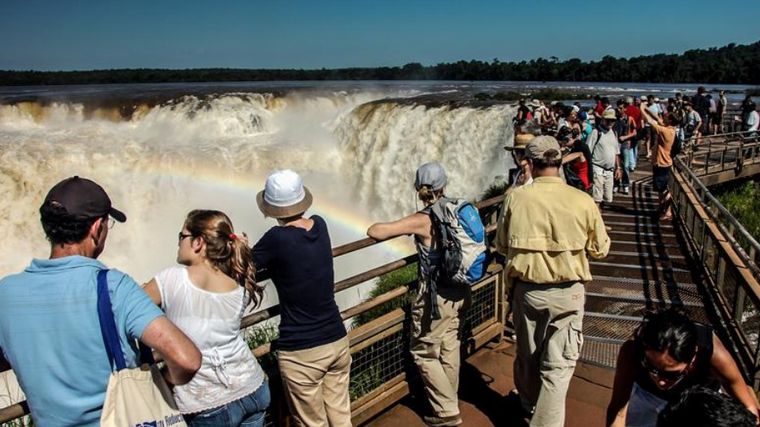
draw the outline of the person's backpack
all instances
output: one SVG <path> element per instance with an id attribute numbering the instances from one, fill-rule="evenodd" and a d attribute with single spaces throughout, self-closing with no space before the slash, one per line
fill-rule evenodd
<path id="1" fill-rule="evenodd" d="M 577 173 L 573 170 L 569 163 L 563 164 L 563 169 L 565 180 L 567 184 L 573 187 L 581 190 L 585 192 L 586 188 L 584 183 Z"/>
<path id="2" fill-rule="evenodd" d="M 486 250 L 485 241 L 485 230 L 477 209 L 471 203 L 461 199 L 452 199 L 444 197 L 435 203 L 430 209 L 430 217 L 438 237 L 442 254 L 439 269 L 439 277 L 441 285 L 471 285 L 482 277 L 485 271 Z"/>
<path id="3" fill-rule="evenodd" d="M 675 158 L 682 151 L 683 145 L 683 140 L 681 136 L 681 133 L 677 130 L 676 129 L 675 136 L 670 152 L 671 159 Z"/>

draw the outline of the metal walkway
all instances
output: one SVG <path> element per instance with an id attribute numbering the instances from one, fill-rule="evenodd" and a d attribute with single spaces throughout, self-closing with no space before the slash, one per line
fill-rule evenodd
<path id="1" fill-rule="evenodd" d="M 612 240 L 610 252 L 606 259 L 590 262 L 594 279 L 587 287 L 584 323 L 584 345 L 581 359 L 590 364 L 613 368 L 615 364 L 619 346 L 629 338 L 647 310 L 679 305 L 694 318 L 704 322 L 708 321 L 699 287 L 698 280 L 689 268 L 690 260 L 671 221 L 660 223 L 657 214 L 657 193 L 652 189 L 650 164 L 643 159 L 634 173 L 630 194 L 614 193 L 613 204 L 603 206 L 602 213 L 605 224 L 612 229 L 608 232 Z"/>

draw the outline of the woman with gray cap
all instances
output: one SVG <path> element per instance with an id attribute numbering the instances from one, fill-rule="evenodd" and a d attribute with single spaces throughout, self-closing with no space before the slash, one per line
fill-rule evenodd
<path id="1" fill-rule="evenodd" d="M 253 258 L 258 270 L 267 270 L 277 290 L 281 309 L 278 345 L 278 361 L 284 389 L 291 412 L 297 426 L 351 426 L 350 402 L 348 389 L 351 360 L 347 335 L 334 295 L 334 275 L 331 242 L 325 221 L 317 215 L 306 218 L 304 214 L 314 200 L 298 174 L 288 169 L 271 173 L 266 181 L 265 189 L 257 194 L 258 207 L 266 217 L 275 218 L 279 224 L 266 232 L 253 248 Z"/>
<path id="2" fill-rule="evenodd" d="M 460 342 L 458 336 L 460 312 L 469 296 L 469 287 L 439 286 L 431 281 L 431 268 L 443 254 L 436 244 L 433 225 L 430 216 L 432 206 L 443 197 L 447 179 L 444 169 L 438 162 L 423 164 L 416 172 L 415 187 L 419 198 L 425 205 L 424 209 L 413 214 L 392 222 L 373 224 L 367 231 L 367 235 L 379 241 L 402 235 L 413 235 L 419 258 L 418 293 L 412 308 L 412 335 L 411 352 L 414 360 L 420 371 L 434 415 L 423 417 L 429 426 L 455 426 L 461 424 L 457 393 L 460 361 Z M 440 319 L 433 315 L 431 288 L 436 288 L 435 303 Z"/>

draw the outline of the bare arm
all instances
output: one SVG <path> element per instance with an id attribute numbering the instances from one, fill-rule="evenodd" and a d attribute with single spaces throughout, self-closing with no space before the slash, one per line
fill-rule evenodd
<path id="1" fill-rule="evenodd" d="M 637 368 L 635 360 L 634 342 L 628 339 L 621 347 L 618 355 L 611 400 L 607 409 L 606 425 L 609 427 L 624 427 L 626 422 L 626 414 Z"/>
<path id="2" fill-rule="evenodd" d="M 757 400 L 744 380 L 736 364 L 726 349 L 718 338 L 713 333 L 713 354 L 711 360 L 711 365 L 713 373 L 719 378 L 723 388 L 737 399 L 751 412 L 758 418 L 758 404 Z"/>
<path id="3" fill-rule="evenodd" d="M 585 162 L 585 157 L 584 157 L 582 152 L 575 152 L 577 153 L 572 153 L 567 155 L 562 158 L 562 164 L 565 164 L 573 161 L 577 159 L 578 159 L 582 162 Z"/>
<path id="4" fill-rule="evenodd" d="M 650 115 L 652 114 L 648 111 L 647 106 L 649 106 L 645 103 L 642 103 L 640 109 L 642 113 L 642 117 L 645 122 L 650 124 L 651 125 L 658 124 L 657 120 Z"/>
<path id="5" fill-rule="evenodd" d="M 164 376 L 170 384 L 180 385 L 189 382 L 201 365 L 201 353 L 189 338 L 164 316 L 160 316 L 148 324 L 140 338 L 142 342 L 159 352 L 163 357 L 166 364 L 168 374 Z"/>
<path id="6" fill-rule="evenodd" d="M 145 291 L 153 302 L 155 304 L 160 307 L 162 302 L 161 297 L 156 280 L 153 278 L 148 282 L 142 285 L 143 290 Z"/>
<path id="7" fill-rule="evenodd" d="M 418 212 L 408 216 L 392 222 L 376 223 L 370 226 L 367 231 L 368 236 L 380 241 L 402 235 L 408 235 L 412 234 L 425 239 L 430 239 L 430 219 L 428 215 Z"/>

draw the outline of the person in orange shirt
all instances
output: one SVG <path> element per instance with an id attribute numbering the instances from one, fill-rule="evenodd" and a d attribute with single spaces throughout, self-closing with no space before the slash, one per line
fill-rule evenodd
<path id="1" fill-rule="evenodd" d="M 667 123 L 662 122 L 662 119 L 654 117 L 651 112 L 647 110 L 647 104 L 643 102 L 641 110 L 643 120 L 650 124 L 656 135 L 656 152 L 652 159 L 653 167 L 653 185 L 659 196 L 659 205 L 660 221 L 664 221 L 672 219 L 672 214 L 670 205 L 671 197 L 668 188 L 668 183 L 671 169 L 673 162 L 671 155 L 671 151 L 676 137 L 676 127 L 681 120 L 676 113 L 672 113 L 667 116 Z"/>

